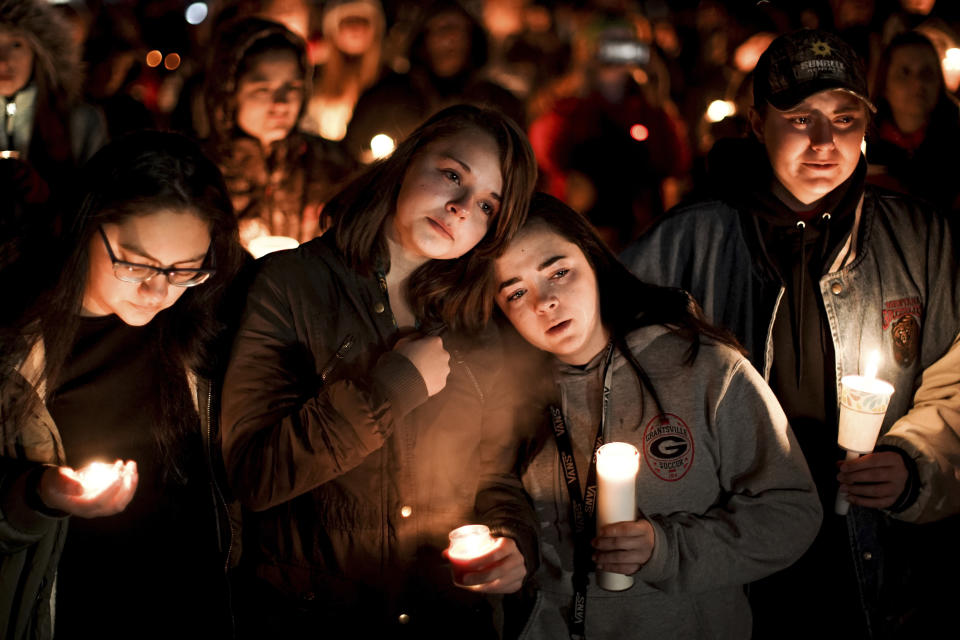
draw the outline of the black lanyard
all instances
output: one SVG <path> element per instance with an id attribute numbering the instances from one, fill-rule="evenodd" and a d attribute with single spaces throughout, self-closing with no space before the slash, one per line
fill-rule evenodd
<path id="1" fill-rule="evenodd" d="M 596 520 L 595 516 L 597 492 L 597 474 L 596 467 L 597 451 L 604 442 L 604 435 L 609 413 L 609 403 L 612 375 L 613 343 L 608 346 L 604 368 L 601 421 L 595 438 L 586 480 L 585 493 L 581 489 L 569 432 L 566 426 L 562 411 L 553 404 L 549 408 L 560 462 L 570 499 L 574 539 L 574 568 L 573 577 L 574 597 L 568 622 L 568 626 L 571 640 L 581 640 L 585 638 L 585 617 L 588 576 L 592 566 L 592 552 L 590 543 L 594 533 Z"/>

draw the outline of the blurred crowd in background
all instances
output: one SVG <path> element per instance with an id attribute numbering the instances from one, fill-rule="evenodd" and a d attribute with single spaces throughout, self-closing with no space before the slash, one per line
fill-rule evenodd
<path id="1" fill-rule="evenodd" d="M 683 197 L 710 186 L 709 152 L 717 138 L 748 136 L 752 68 L 774 36 L 801 27 L 828 28 L 852 44 L 867 63 L 876 113 L 865 143 L 872 181 L 955 209 L 960 182 L 951 178 L 960 166 L 960 114 L 956 98 L 960 81 L 960 6 L 940 0 L 851 0 L 727 2 L 712 0 L 583 0 L 563 3 L 532 0 L 480 0 L 424 2 L 397 0 L 246 0 L 216 2 L 91 0 L 52 3 L 69 31 L 69 38 L 37 16 L 22 16 L 16 1 L 3 0 L 0 28 L 0 99 L 4 107 L 0 146 L 25 162 L 2 170 L 26 202 L 43 201 L 73 165 L 83 161 L 105 140 L 141 128 L 174 129 L 203 140 L 225 175 L 239 217 L 245 246 L 259 236 L 286 236 L 302 242 L 326 229 L 321 207 L 356 169 L 386 154 L 425 117 L 452 103 L 473 102 L 499 107 L 527 130 L 540 166 L 540 187 L 589 217 L 613 250 L 620 250 Z M 16 34 L 26 34 L 37 69 L 30 87 L 37 87 L 32 124 L 17 115 L 17 84 L 9 69 Z"/>

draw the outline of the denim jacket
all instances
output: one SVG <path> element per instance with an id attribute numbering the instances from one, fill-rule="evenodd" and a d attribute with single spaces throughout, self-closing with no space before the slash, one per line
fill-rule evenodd
<path id="1" fill-rule="evenodd" d="M 863 372 L 869 352 L 879 349 L 881 360 L 878 376 L 896 387 L 882 426 L 880 443 L 898 446 L 916 461 L 921 485 L 915 503 L 893 517 L 913 522 L 927 522 L 960 512 L 960 481 L 954 471 L 960 460 L 960 366 L 949 366 L 960 355 L 960 282 L 950 225 L 943 216 L 910 199 L 867 186 L 850 234 L 828 260 L 829 270 L 818 281 L 834 345 L 838 394 L 841 376 Z M 694 295 L 711 321 L 733 330 L 749 352 L 751 363 L 769 379 L 773 353 L 772 325 L 785 289 L 759 243 L 756 219 L 717 199 L 680 207 L 625 252 L 622 260 L 640 278 L 657 284 L 683 287 Z M 853 507 L 846 521 L 865 608 L 874 629 L 881 624 L 879 599 L 885 558 L 882 539 L 887 513 Z"/>

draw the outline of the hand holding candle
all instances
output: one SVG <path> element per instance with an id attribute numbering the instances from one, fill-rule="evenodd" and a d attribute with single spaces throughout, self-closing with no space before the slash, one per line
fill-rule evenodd
<path id="1" fill-rule="evenodd" d="M 523 557 L 513 539 L 506 537 L 493 538 L 485 525 L 467 525 L 450 532 L 450 545 L 443 553 L 451 561 L 454 577 L 454 584 L 465 589 L 487 593 L 513 593 L 521 587 L 526 574 L 526 569 Z"/>
<path id="2" fill-rule="evenodd" d="M 77 471 L 69 467 L 48 467 L 44 471 L 39 484 L 38 493 L 43 503 L 50 508 L 60 510 L 72 515 L 88 518 L 112 515 L 123 510 L 133 497 L 138 481 L 136 463 L 132 461 L 125 462 L 118 460 L 112 465 L 100 462 L 91 463 L 82 469 Z"/>
<path id="3" fill-rule="evenodd" d="M 598 571 L 610 572 L 629 576 L 638 571 L 647 563 L 652 555 L 655 544 L 655 535 L 653 527 L 648 520 L 643 519 L 632 522 L 623 522 L 607 525 L 598 531 L 598 536 L 593 541 L 593 545 L 596 550 L 593 559 L 597 566 Z"/>
<path id="4" fill-rule="evenodd" d="M 866 376 L 844 376 L 841 380 L 841 388 L 838 445 L 847 450 L 846 462 L 854 461 L 864 454 L 870 454 L 873 450 L 883 422 L 885 413 L 894 389 L 892 385 L 876 378 L 879 360 L 879 354 L 875 351 L 870 355 L 866 369 Z M 849 503 L 844 496 L 843 492 L 839 492 L 835 504 L 835 514 L 845 515 L 849 508 Z"/>
<path id="5" fill-rule="evenodd" d="M 909 475 L 901 454 L 895 451 L 881 451 L 839 463 L 840 469 L 837 480 L 841 483 L 840 491 L 847 494 L 846 499 L 849 503 L 871 508 L 888 508 L 894 505 L 905 489 Z"/>
<path id="6" fill-rule="evenodd" d="M 605 527 L 617 523 L 631 524 L 635 522 L 637 515 L 636 485 L 639 468 L 639 451 L 629 443 L 611 442 L 600 447 L 597 451 L 597 503 L 596 516 L 598 533 L 603 532 Z M 604 589 L 618 591 L 630 588 L 633 584 L 633 577 L 609 571 L 597 571 L 597 584 Z M 652 549 L 652 530 L 651 532 L 651 551 Z"/>

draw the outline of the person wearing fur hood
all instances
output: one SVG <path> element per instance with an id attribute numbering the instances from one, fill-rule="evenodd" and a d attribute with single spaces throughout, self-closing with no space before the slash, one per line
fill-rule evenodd
<path id="1" fill-rule="evenodd" d="M 37 177 L 51 187 L 64 182 L 72 169 L 84 162 L 107 141 L 106 126 L 101 114 L 95 108 L 80 101 L 82 78 L 79 52 L 65 25 L 50 4 L 42 0 L 0 0 L 0 135 L 0 149 L 27 166 L 18 165 L 17 170 L 8 172 L 10 176 L 19 176 L 14 185 L 25 192 L 23 181 L 36 183 Z"/>
<path id="2" fill-rule="evenodd" d="M 255 237 L 273 235 L 288 236 L 302 242 L 319 235 L 327 225 L 321 222 L 322 205 L 337 191 L 352 171 L 354 164 L 337 144 L 297 131 L 296 126 L 302 114 L 309 85 L 306 45 L 301 38 L 278 23 L 258 18 L 244 18 L 231 23 L 221 32 L 213 49 L 208 69 L 205 96 L 211 128 L 206 150 L 222 170 L 240 225 L 241 241 L 246 248 Z"/>

